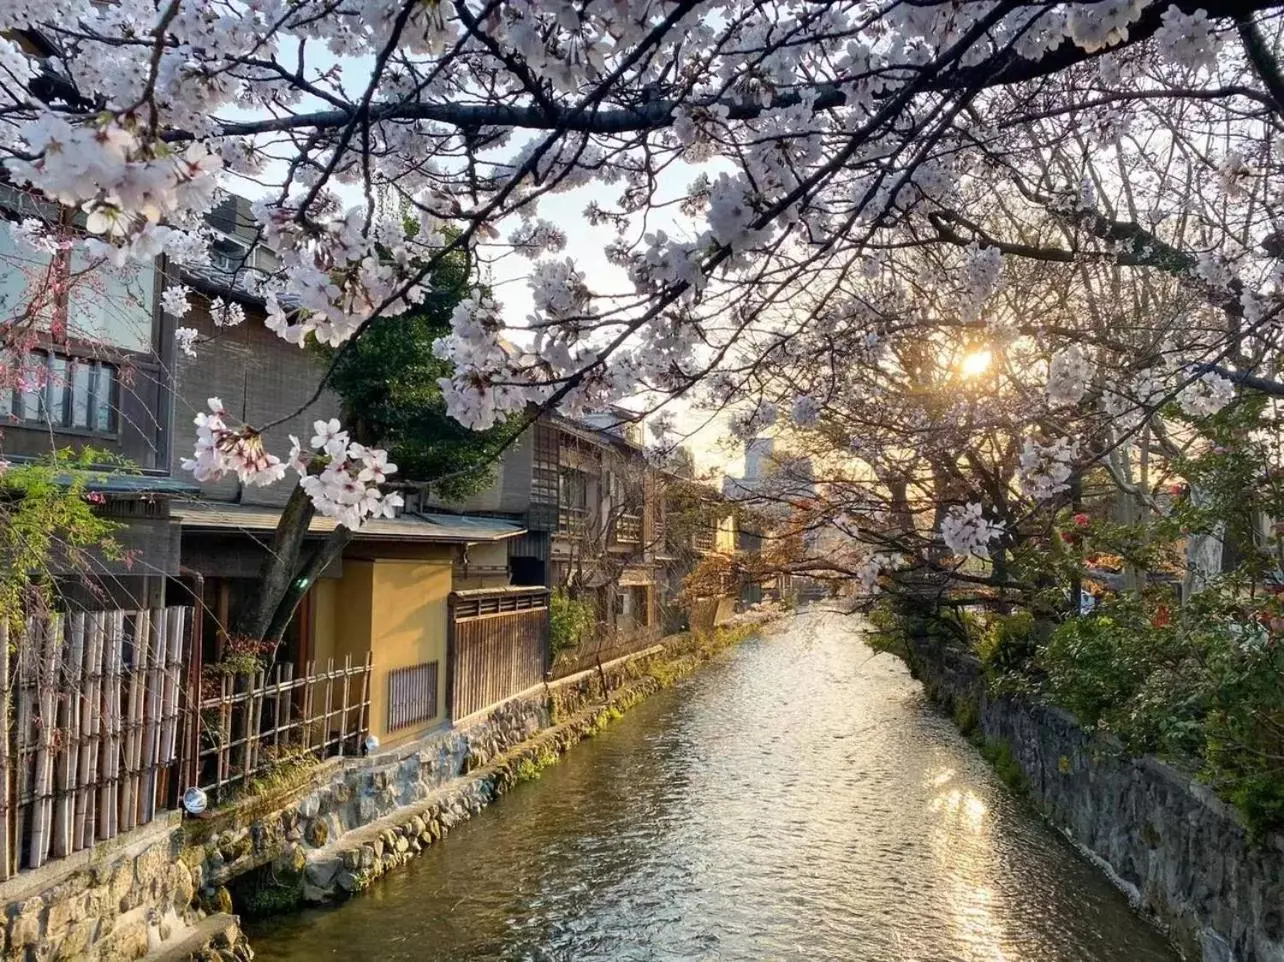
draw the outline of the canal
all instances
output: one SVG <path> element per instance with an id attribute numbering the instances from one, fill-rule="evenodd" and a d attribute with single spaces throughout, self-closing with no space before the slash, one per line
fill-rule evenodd
<path id="1" fill-rule="evenodd" d="M 1007 790 L 947 720 L 934 712 L 898 660 L 869 653 L 850 618 L 811 612 L 746 643 L 687 680 L 645 702 L 531 782 L 463 825 L 419 859 L 342 906 L 270 920 L 249 930 L 261 960 L 512 960 L 518 962 L 610 960 L 846 960 L 872 962 L 1174 962 L 1176 955 L 1091 866 Z"/>

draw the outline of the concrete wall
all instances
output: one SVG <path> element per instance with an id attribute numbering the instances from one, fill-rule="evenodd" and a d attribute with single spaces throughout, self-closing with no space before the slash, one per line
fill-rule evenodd
<path id="1" fill-rule="evenodd" d="M 285 342 L 263 326 L 262 314 L 247 306 L 245 323 L 232 328 L 216 328 L 210 319 L 206 299 L 193 295 L 192 308 L 182 325 L 198 329 L 201 335 L 194 358 L 179 355 L 175 362 L 174 436 L 170 468 L 175 477 L 191 479 L 178 464 L 183 457 L 190 457 L 196 431 L 191 421 L 197 412 L 207 411 L 207 398 L 218 395 L 231 417 L 258 426 L 294 410 L 306 402 L 318 386 L 325 364 L 314 354 Z M 327 390 L 306 412 L 266 432 L 266 448 L 284 459 L 290 449 L 289 434 L 295 434 L 307 445 L 314 421 L 339 416 L 339 398 Z M 245 487 L 238 499 L 248 504 L 283 505 L 293 484 L 283 483 L 264 487 Z M 237 500 L 239 483 L 233 478 L 202 486 L 202 497 L 214 500 Z"/>
<path id="2" fill-rule="evenodd" d="M 979 730 L 985 738 L 1006 743 L 1026 775 L 1031 796 L 1056 826 L 1098 862 L 1144 911 L 1166 928 L 1186 958 L 1203 962 L 1284 962 L 1284 835 L 1252 839 L 1234 810 L 1193 778 L 1153 758 L 1128 758 L 1117 741 L 1084 731 L 1068 713 L 1032 698 L 989 697 L 979 662 L 969 654 L 926 639 L 910 639 L 911 668 L 937 700 L 951 707 L 965 700 L 976 707 Z"/>

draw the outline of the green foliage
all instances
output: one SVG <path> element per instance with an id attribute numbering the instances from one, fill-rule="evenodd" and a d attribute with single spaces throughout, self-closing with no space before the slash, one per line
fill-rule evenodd
<path id="1" fill-rule="evenodd" d="M 985 625 L 975 632 L 973 648 L 988 673 L 995 675 L 1021 670 L 1035 653 L 1035 620 L 1033 614 L 1027 611 L 1019 611 L 1010 615 L 993 615 Z"/>
<path id="2" fill-rule="evenodd" d="M 455 307 L 469 292 L 468 267 L 464 257 L 448 258 L 430 277 L 431 290 L 418 310 L 404 315 L 377 318 L 357 339 L 342 349 L 314 346 L 334 367 L 329 385 L 342 397 L 345 420 L 357 441 L 387 448 L 399 469 L 397 480 L 429 482 L 438 495 L 450 499 L 462 499 L 486 487 L 491 482 L 493 460 L 517 427 L 516 423 L 479 432 L 465 428 L 447 414 L 438 380 L 453 375 L 453 364 L 432 354 L 433 341 L 450 334 L 450 317 Z"/>
<path id="3" fill-rule="evenodd" d="M 121 560 L 125 554 L 111 536 L 119 525 L 97 515 L 95 506 L 105 500 L 95 487 L 105 475 L 94 469 L 113 460 L 106 453 L 87 448 L 77 452 L 60 450 L 38 462 L 8 466 L 0 475 L 0 617 L 14 618 L 33 611 L 50 609 L 55 601 L 57 578 L 77 577 L 88 580 L 92 572 L 95 553 L 109 560 Z"/>
<path id="4" fill-rule="evenodd" d="M 970 697 L 961 697 L 955 700 L 953 714 L 953 719 L 960 732 L 965 736 L 969 736 L 976 730 L 979 723 L 979 707 L 975 699 Z"/>
<path id="5" fill-rule="evenodd" d="M 563 652 L 575 647 L 591 636 L 597 622 L 596 614 L 593 604 L 586 600 L 573 599 L 565 593 L 560 591 L 552 593 L 549 606 L 549 627 L 551 652 L 555 658 Z"/>
<path id="6" fill-rule="evenodd" d="M 1009 789 L 1018 794 L 1024 793 L 1028 787 L 1025 773 L 1008 743 L 998 739 L 985 739 L 979 746 L 982 754 L 990 763 L 999 777 Z"/>
<path id="7" fill-rule="evenodd" d="M 537 751 L 523 756 L 518 762 L 513 771 L 514 782 L 518 784 L 538 779 L 544 770 L 558 761 L 558 754 L 550 747 L 544 746 Z"/>
<path id="8" fill-rule="evenodd" d="M 1191 767 L 1221 795 L 1238 806 L 1251 828 L 1258 830 L 1284 825 L 1284 688 L 1278 682 L 1284 675 L 1284 610 L 1278 600 L 1236 601 L 1221 583 L 1197 595 L 1176 611 L 1151 599 L 1119 599 L 1089 616 L 1066 621 L 1039 650 L 1039 663 L 1046 672 L 1046 688 L 1053 698 L 1074 712 L 1083 724 L 1113 732 L 1134 753 L 1155 753 Z"/>

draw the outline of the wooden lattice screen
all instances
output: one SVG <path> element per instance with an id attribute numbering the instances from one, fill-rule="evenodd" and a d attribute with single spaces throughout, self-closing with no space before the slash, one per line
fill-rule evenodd
<path id="1" fill-rule="evenodd" d="M 456 720 L 480 712 L 541 682 L 548 667 L 548 590 L 542 587 L 520 589 L 510 588 L 456 592 L 450 599 L 448 674 L 449 706 L 451 717 Z"/>
<path id="2" fill-rule="evenodd" d="M 438 714 L 438 687 L 439 665 L 438 661 L 432 661 L 389 671 L 389 686 L 387 730 L 393 732 L 432 719 Z"/>

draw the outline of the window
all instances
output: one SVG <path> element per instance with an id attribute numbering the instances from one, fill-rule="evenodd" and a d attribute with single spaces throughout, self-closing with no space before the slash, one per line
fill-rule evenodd
<path id="1" fill-rule="evenodd" d="M 36 330 L 49 330 L 56 320 L 64 323 L 68 337 L 137 352 L 150 352 L 153 342 L 153 305 L 155 274 L 153 266 L 114 268 L 98 259 L 90 259 L 82 252 L 49 254 L 37 252 L 18 244 L 7 230 L 0 230 L 0 323 L 25 323 L 29 316 Z"/>
<path id="2" fill-rule="evenodd" d="M 110 434 L 117 431 L 118 374 L 113 365 L 98 361 L 36 350 L 30 354 L 22 368 L 13 373 L 17 385 L 10 390 L 0 390 L 0 414 L 20 421 L 65 429 Z"/>
<path id="3" fill-rule="evenodd" d="M 588 482 L 585 472 L 572 468 L 562 468 L 559 477 L 559 500 L 562 508 L 581 509 L 586 509 L 588 505 Z"/>

